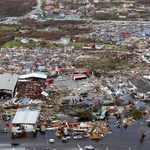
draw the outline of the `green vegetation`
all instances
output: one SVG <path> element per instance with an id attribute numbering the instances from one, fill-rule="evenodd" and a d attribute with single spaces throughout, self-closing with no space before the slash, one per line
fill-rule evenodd
<path id="1" fill-rule="evenodd" d="M 108 45 L 106 44 L 105 43 L 104 48 L 111 47 L 112 47 L 112 45 Z"/>
<path id="2" fill-rule="evenodd" d="M 114 103 L 111 103 L 107 104 L 102 104 L 105 106 L 116 106 L 116 104 Z M 119 104 L 119 106 L 120 106 L 120 105 Z"/>
<path id="3" fill-rule="evenodd" d="M 120 69 L 122 64 L 126 64 L 125 62 L 127 61 L 123 59 L 121 61 L 121 59 L 117 61 L 117 62 L 111 59 L 109 60 L 97 60 L 92 58 L 90 59 L 89 59 L 85 61 L 77 61 L 78 63 L 80 62 L 84 64 L 84 67 L 90 68 L 92 72 L 93 71 L 99 69 L 103 69 L 101 70 L 108 72 L 106 71 L 118 70 L 118 66 Z"/>
<path id="4" fill-rule="evenodd" d="M 89 111 L 78 111 L 75 113 L 69 113 L 69 116 L 74 117 L 78 117 L 80 121 L 81 120 L 85 120 L 83 119 L 91 120 L 92 118 L 92 113 Z"/>
<path id="5" fill-rule="evenodd" d="M 113 50 L 119 51 L 120 50 L 124 50 L 122 48 L 118 47 L 114 47 Z"/>
<path id="6" fill-rule="evenodd" d="M 138 119 L 142 117 L 142 114 L 140 110 L 134 109 L 132 109 L 128 111 L 125 115 L 125 117 L 133 117 L 134 119 Z"/>
<path id="7" fill-rule="evenodd" d="M 22 43 L 19 41 L 8 41 L 10 42 L 6 42 L 3 46 L 3 47 L 14 46 L 19 46 L 17 47 L 22 46 L 31 47 L 29 46 L 33 47 L 31 46 L 36 46 L 38 44 L 34 42 L 26 43 L 27 44 Z"/>
<path id="8" fill-rule="evenodd" d="M 11 27 L 7 26 L 5 27 L 1 27 L 0 30 L 16 30 L 16 27 Z"/>
<path id="9" fill-rule="evenodd" d="M 60 110 L 64 113 L 72 117 L 79 117 L 79 119 L 87 119 L 91 120 L 92 116 L 91 110 L 92 111 L 91 107 L 88 105 L 74 105 L 70 106 L 66 105 L 62 105 L 64 106 L 60 106 Z"/>
<path id="10" fill-rule="evenodd" d="M 12 32 L 15 34 L 19 34 L 19 31 L 15 31 L 17 32 Z"/>

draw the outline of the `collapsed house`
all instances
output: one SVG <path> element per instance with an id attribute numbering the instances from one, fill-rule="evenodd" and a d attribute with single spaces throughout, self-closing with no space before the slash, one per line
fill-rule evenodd
<path id="1" fill-rule="evenodd" d="M 146 79 L 142 77 L 138 76 L 136 76 L 134 77 L 128 79 L 129 84 L 134 88 L 131 88 L 131 92 L 135 95 L 138 95 L 142 97 L 143 99 L 150 98 L 150 82 Z"/>
<path id="2" fill-rule="evenodd" d="M 48 95 L 47 93 L 43 91 L 46 87 L 46 84 L 45 84 L 47 77 L 47 75 L 35 73 L 30 73 L 32 74 L 27 74 L 19 76 L 19 79 L 17 87 L 17 92 L 16 97 L 19 98 L 27 98 L 36 99 L 45 100 Z"/>

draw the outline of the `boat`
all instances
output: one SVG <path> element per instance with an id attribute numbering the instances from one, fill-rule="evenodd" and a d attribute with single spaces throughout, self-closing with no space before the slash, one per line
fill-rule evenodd
<path id="1" fill-rule="evenodd" d="M 51 143 L 54 143 L 54 139 L 49 139 L 50 144 Z"/>
<path id="2" fill-rule="evenodd" d="M 80 135 L 77 136 L 78 139 L 82 139 L 82 136 Z"/>
<path id="3" fill-rule="evenodd" d="M 76 139 L 79 137 L 75 136 L 72 138 Z"/>
<path id="4" fill-rule="evenodd" d="M 94 150 L 94 147 L 91 145 L 87 146 L 85 146 L 85 149 L 90 150 Z"/>
<path id="5" fill-rule="evenodd" d="M 146 121 L 147 125 L 150 126 L 150 116 Z"/>
<path id="6" fill-rule="evenodd" d="M 121 121 L 116 121 L 116 124 L 120 125 L 121 123 Z"/>
<path id="7" fill-rule="evenodd" d="M 67 138 L 68 141 L 70 138 L 70 136 L 65 137 Z"/>
<path id="8" fill-rule="evenodd" d="M 118 123 L 117 128 L 120 128 L 120 124 L 119 125 Z"/>
<path id="9" fill-rule="evenodd" d="M 67 138 L 66 137 L 62 137 L 62 141 L 65 142 L 67 142 Z"/>
<path id="10" fill-rule="evenodd" d="M 111 134 L 112 132 L 112 130 L 110 130 L 109 129 L 108 134 Z"/>
<path id="11" fill-rule="evenodd" d="M 104 134 L 100 134 L 100 135 L 103 139 L 104 135 Z"/>
<path id="12" fill-rule="evenodd" d="M 128 124 L 126 120 L 124 118 L 123 122 L 123 126 L 126 127 L 128 126 Z"/>

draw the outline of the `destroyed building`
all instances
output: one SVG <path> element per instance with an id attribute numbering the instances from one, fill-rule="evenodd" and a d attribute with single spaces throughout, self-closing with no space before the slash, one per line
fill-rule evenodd
<path id="1" fill-rule="evenodd" d="M 11 95 L 11 97 L 13 97 L 15 93 L 16 86 L 18 79 L 19 75 L 15 74 L 11 75 L 13 74 L 7 73 L 5 73 L 1 75 L 0 78 L 0 93 L 6 93 Z"/>
<path id="2" fill-rule="evenodd" d="M 133 87 L 132 92 L 138 94 L 142 94 L 140 95 L 144 98 L 149 98 L 150 96 L 150 82 L 146 79 L 142 77 L 138 76 L 133 77 L 128 79 L 129 84 Z"/>

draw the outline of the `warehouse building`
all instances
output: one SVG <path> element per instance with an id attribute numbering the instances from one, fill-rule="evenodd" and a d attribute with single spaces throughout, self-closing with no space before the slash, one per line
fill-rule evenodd
<path id="1" fill-rule="evenodd" d="M 19 75 L 15 74 L 5 73 L 1 75 L 0 78 L 0 91 L 1 95 L 2 93 L 6 94 L 6 93 L 11 95 L 11 97 L 14 97 L 16 87 Z"/>
<path id="2" fill-rule="evenodd" d="M 18 109 L 15 115 L 11 125 L 11 132 L 14 133 L 19 133 L 32 132 L 36 132 L 36 125 L 38 118 L 40 109 L 33 109 L 26 107 L 28 108 L 22 108 Z"/>
<path id="3" fill-rule="evenodd" d="M 29 73 L 31 74 L 20 75 L 19 77 L 19 81 L 23 81 L 22 82 L 29 80 L 33 80 L 36 79 L 37 80 L 46 81 L 47 77 L 48 76 L 44 74 L 34 73 Z"/>

